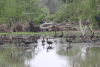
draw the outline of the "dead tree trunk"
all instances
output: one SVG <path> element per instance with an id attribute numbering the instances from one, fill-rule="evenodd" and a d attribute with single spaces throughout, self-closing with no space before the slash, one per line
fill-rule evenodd
<path id="1" fill-rule="evenodd" d="M 10 39 L 10 43 L 11 43 L 13 35 L 13 21 L 11 24 L 11 32 Z"/>
<path id="2" fill-rule="evenodd" d="M 82 28 L 81 19 L 78 15 L 79 20 L 79 24 L 82 34 L 84 33 Z"/>

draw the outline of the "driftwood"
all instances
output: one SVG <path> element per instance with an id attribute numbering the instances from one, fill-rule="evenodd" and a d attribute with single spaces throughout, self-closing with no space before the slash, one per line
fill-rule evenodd
<path id="1" fill-rule="evenodd" d="M 50 28 L 55 24 L 51 22 L 52 23 L 46 23 L 46 22 L 42 24 L 41 23 L 40 27 L 42 31 L 45 30 L 46 31 L 50 30 Z"/>
<path id="2" fill-rule="evenodd" d="M 51 22 L 52 23 L 46 23 L 46 22 L 42 24 L 41 23 L 40 27 L 42 31 L 56 31 L 54 30 L 59 31 L 66 30 L 64 31 L 71 30 L 78 31 L 78 29 L 73 27 L 69 24 L 64 22 L 63 23 L 59 23 L 59 24 Z"/>

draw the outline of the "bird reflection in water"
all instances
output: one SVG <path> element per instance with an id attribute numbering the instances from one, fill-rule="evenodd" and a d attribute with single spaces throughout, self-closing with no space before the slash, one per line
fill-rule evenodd
<path id="1" fill-rule="evenodd" d="M 57 40 L 55 40 L 54 41 L 57 45 Z"/>
<path id="2" fill-rule="evenodd" d="M 70 43 L 69 44 L 69 49 L 71 47 L 70 44 L 71 42 L 72 44 L 72 40 L 71 39 L 67 39 L 66 37 L 66 42 Z"/>
<path id="3" fill-rule="evenodd" d="M 42 43 L 43 48 L 44 50 L 45 43 Z"/>
<path id="4" fill-rule="evenodd" d="M 50 50 L 54 48 L 52 46 L 48 46 L 47 49 L 47 52 L 50 52 L 48 50 Z"/>
<path id="5" fill-rule="evenodd" d="M 42 43 L 46 42 L 45 41 L 43 36 L 43 38 Z"/>
<path id="6" fill-rule="evenodd" d="M 4 49 L 3 46 L 0 46 L 0 50 L 3 52 Z"/>
<path id="7" fill-rule="evenodd" d="M 63 44 L 63 41 L 61 40 L 60 39 L 59 43 Z"/>
<path id="8" fill-rule="evenodd" d="M 43 35 L 43 39 L 42 42 L 41 40 L 42 44 L 44 50 L 45 42 L 44 37 Z"/>

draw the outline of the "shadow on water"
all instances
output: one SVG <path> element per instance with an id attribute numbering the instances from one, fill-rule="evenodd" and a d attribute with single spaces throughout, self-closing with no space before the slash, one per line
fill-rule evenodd
<path id="1" fill-rule="evenodd" d="M 99 65 L 100 59 L 100 49 L 99 45 L 94 45 L 88 46 L 91 45 L 87 43 L 83 45 L 82 43 L 71 43 L 72 48 L 68 49 L 66 48 L 70 45 L 69 44 L 65 39 L 59 40 L 61 39 L 47 39 L 52 42 L 54 42 L 50 45 L 48 44 L 46 38 L 45 40 L 44 38 L 45 42 L 42 42 L 42 39 L 39 39 L 38 42 L 37 47 L 34 43 L 29 45 L 29 47 L 25 48 L 26 47 L 19 46 L 15 44 L 7 44 L 7 43 L 1 46 L 0 47 L 0 67 L 91 67 L 89 66 L 94 67 L 100 67 L 100 63 Z"/>

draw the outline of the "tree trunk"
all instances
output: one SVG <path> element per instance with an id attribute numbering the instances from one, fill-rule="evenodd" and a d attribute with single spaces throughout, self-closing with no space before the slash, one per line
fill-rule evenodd
<path id="1" fill-rule="evenodd" d="M 13 31 L 13 23 L 12 21 L 11 28 L 11 32 L 10 39 L 10 43 L 12 41 Z"/>
<path id="2" fill-rule="evenodd" d="M 87 26 L 85 24 L 84 33 L 83 31 L 83 36 L 86 34 L 86 30 Z"/>
<path id="3" fill-rule="evenodd" d="M 79 15 L 78 16 L 78 12 L 79 8 L 78 9 L 76 12 L 76 14 L 79 20 L 79 23 L 80 29 L 83 35 L 82 23 L 81 25 L 81 19 Z"/>
<path id="4" fill-rule="evenodd" d="M 83 35 L 83 31 L 81 21 L 81 19 L 78 15 L 79 21 L 80 29 Z"/>
<path id="5" fill-rule="evenodd" d="M 88 27 L 92 35 L 92 30 L 88 24 Z"/>
<path id="6" fill-rule="evenodd" d="M 91 26 L 87 25 L 91 33 L 92 35 L 92 28 L 89 27 Z M 90 22 L 90 18 L 91 14 L 88 19 L 88 22 Z"/>

